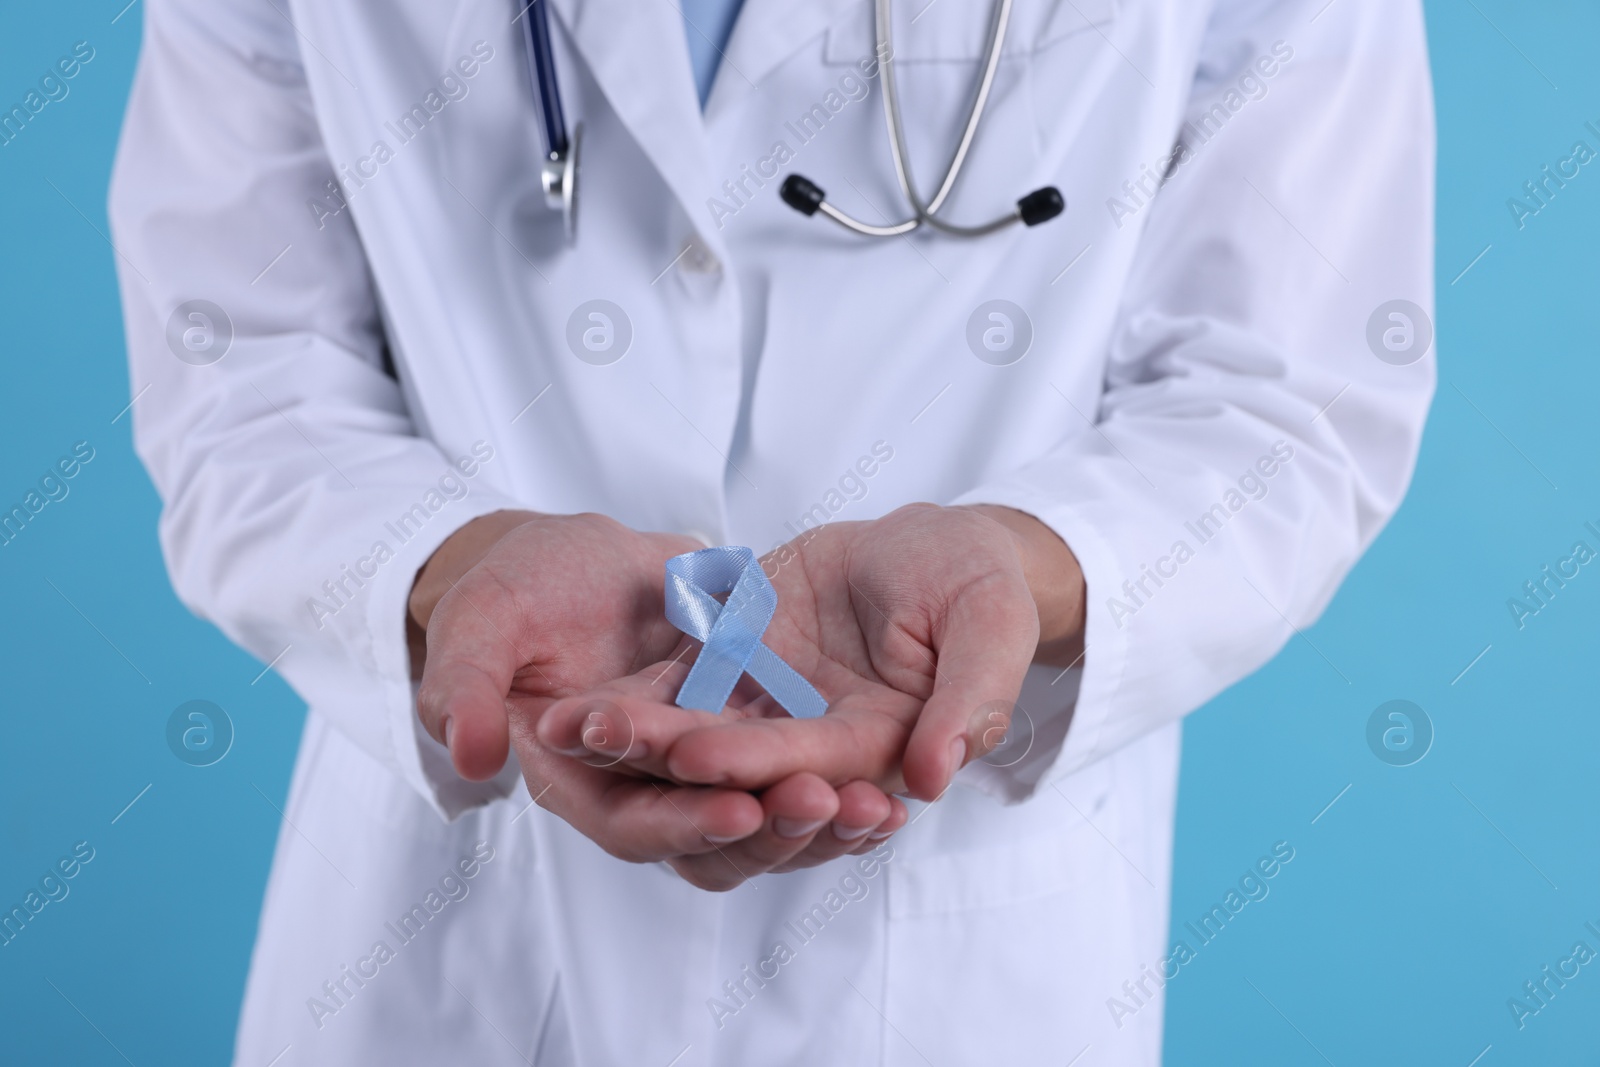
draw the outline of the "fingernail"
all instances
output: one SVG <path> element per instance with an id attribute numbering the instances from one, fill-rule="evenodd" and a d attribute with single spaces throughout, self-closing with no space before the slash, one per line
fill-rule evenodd
<path id="1" fill-rule="evenodd" d="M 882 831 L 880 832 L 874 832 L 869 835 L 869 840 L 882 840 L 891 836 L 895 831 Z"/>
<path id="2" fill-rule="evenodd" d="M 980 752 L 990 752 L 1004 742 L 1011 723 L 1018 710 L 1015 705 L 999 700 L 993 700 L 978 707 L 970 718 L 966 734 L 977 740 L 977 747 Z"/>
<path id="3" fill-rule="evenodd" d="M 721 837 L 708 834 L 702 834 L 706 841 L 714 845 L 720 846 L 734 843 L 744 839 L 742 836 Z"/>
<path id="4" fill-rule="evenodd" d="M 774 819 L 773 826 L 774 832 L 780 837 L 788 839 L 795 839 L 804 837 L 814 832 L 822 827 L 827 820 L 801 821 L 779 817 Z"/>
<path id="5" fill-rule="evenodd" d="M 859 839 L 875 828 L 871 826 L 853 827 L 844 825 L 838 822 L 833 822 L 832 829 L 834 836 L 843 841 L 851 841 Z"/>
<path id="6" fill-rule="evenodd" d="M 445 716 L 441 722 L 441 731 L 443 738 L 443 744 L 448 748 L 450 744 L 453 727 L 453 717 L 449 716 Z"/>
<path id="7" fill-rule="evenodd" d="M 606 752 L 606 747 L 611 737 L 611 725 L 609 717 L 599 712 L 590 712 L 586 718 L 586 723 L 581 734 L 581 740 L 589 750 L 606 754 L 614 754 Z"/>
<path id="8" fill-rule="evenodd" d="M 967 752 L 967 743 L 965 737 L 956 737 L 950 744 L 950 767 L 947 777 L 952 777 L 962 768 Z"/>

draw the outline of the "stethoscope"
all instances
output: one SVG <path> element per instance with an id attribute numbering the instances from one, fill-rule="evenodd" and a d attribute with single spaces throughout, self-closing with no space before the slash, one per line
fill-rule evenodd
<path id="1" fill-rule="evenodd" d="M 996 0 L 989 26 L 985 62 L 962 134 L 935 195 L 925 203 L 918 195 L 912 178 L 893 60 L 891 0 L 875 0 L 875 40 L 883 86 L 884 112 L 896 174 L 902 194 L 914 212 L 909 219 L 884 225 L 861 222 L 828 202 L 824 190 L 800 174 L 790 174 L 778 190 L 784 202 L 807 217 L 820 213 L 852 232 L 871 237 L 896 237 L 926 226 L 950 236 L 972 238 L 985 236 L 1019 222 L 1031 227 L 1057 217 L 1066 207 L 1056 187 L 1044 186 L 1022 197 L 1011 212 L 982 225 L 965 226 L 945 221 L 937 215 L 953 189 L 974 141 L 1000 60 L 1013 0 Z M 525 31 L 535 98 L 539 101 L 546 153 L 541 170 L 541 184 L 548 207 L 562 213 L 569 242 L 574 236 L 581 125 L 574 128 L 569 139 L 556 76 L 545 1 L 537 0 L 526 9 Z"/>
<path id="2" fill-rule="evenodd" d="M 575 235 L 576 191 L 582 124 L 574 128 L 569 139 L 555 67 L 547 9 L 547 0 L 533 0 L 524 10 L 524 32 L 531 61 L 530 66 L 534 96 L 539 104 L 546 151 L 541 168 L 541 185 L 547 206 L 562 214 L 567 239 L 570 244 Z"/>

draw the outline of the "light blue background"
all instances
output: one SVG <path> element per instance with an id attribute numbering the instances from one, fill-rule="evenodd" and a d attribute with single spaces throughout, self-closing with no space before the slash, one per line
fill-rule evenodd
<path id="1" fill-rule="evenodd" d="M 1600 962 L 1589 966 L 1519 1032 L 1505 1002 L 1582 937 L 1585 919 L 1600 925 L 1600 723 L 1595 716 L 1600 568 L 1590 567 L 1519 633 L 1505 601 L 1600 519 L 1596 409 L 1599 170 L 1591 165 L 1519 233 L 1505 202 L 1600 120 L 1599 16 L 1592 4 L 1451 0 L 1428 4 L 1440 126 L 1438 282 L 1441 385 L 1411 497 L 1319 624 L 1268 667 L 1188 721 L 1179 816 L 1173 924 L 1199 917 L 1277 840 L 1292 842 L 1297 858 L 1169 986 L 1168 1063 L 1266 1064 L 1593 1064 L 1600 1053 Z M 74 441 L 89 440 L 97 456 L 0 556 L 5 711 L 0 776 L 0 902 L 9 908 L 77 840 L 91 841 L 97 856 L 0 956 L 0 1061 L 85 1064 L 225 1063 L 303 708 L 282 682 L 175 602 L 156 545 L 157 500 L 130 447 L 121 327 L 103 204 L 115 140 L 139 42 L 139 7 L 112 22 L 125 0 L 11 7 L 0 18 L 0 100 L 9 107 L 77 40 L 90 40 L 98 55 L 0 157 L 4 369 L 0 397 L 0 502 L 9 508 Z M 238 730 L 232 753 L 213 768 L 186 767 L 167 750 L 163 727 L 176 705 L 200 697 L 224 705 Z M 1412 768 L 1385 766 L 1365 746 L 1367 715 L 1392 697 L 1420 703 L 1438 730 L 1432 752 Z"/>

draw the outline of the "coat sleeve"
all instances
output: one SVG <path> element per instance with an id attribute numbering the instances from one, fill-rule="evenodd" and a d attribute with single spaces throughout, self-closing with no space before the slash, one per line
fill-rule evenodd
<path id="1" fill-rule="evenodd" d="M 396 380 L 386 371 L 383 329 L 360 238 L 349 211 L 331 211 L 333 170 L 322 141 L 293 25 L 266 0 L 149 0 L 142 49 L 114 171 L 110 203 L 131 368 L 135 445 L 163 501 L 159 536 L 171 580 L 184 603 L 282 675 L 311 706 L 450 817 L 506 786 L 460 781 L 416 723 L 404 626 L 407 597 L 417 569 L 451 532 L 475 516 L 517 505 L 494 489 L 493 445 L 487 440 L 432 441 L 413 424 Z"/>
<path id="2" fill-rule="evenodd" d="M 1397 507 L 1411 477 L 1435 378 L 1428 323 L 1412 312 L 1391 320 L 1384 305 L 1403 299 L 1432 315 L 1434 125 L 1422 14 L 1415 0 L 1345 0 L 1317 14 L 1327 1 L 1219 4 L 1207 33 L 1169 179 L 1149 204 L 1124 201 L 1109 239 L 1139 241 L 1112 339 L 1096 427 L 956 502 L 1003 504 L 1034 514 L 1061 535 L 1079 558 L 1087 580 L 1087 649 L 1065 740 L 1004 775 L 980 766 L 981 787 L 1015 801 L 1045 779 L 1075 771 L 1191 711 L 1261 666 L 1321 613 L 1348 571 Z M 1275 77 L 1245 79 L 1263 56 L 1274 57 Z M 1343 685 L 1338 666 L 1318 662 L 1331 684 Z M 1369 323 L 1377 321 L 1378 348 L 1369 343 Z"/>

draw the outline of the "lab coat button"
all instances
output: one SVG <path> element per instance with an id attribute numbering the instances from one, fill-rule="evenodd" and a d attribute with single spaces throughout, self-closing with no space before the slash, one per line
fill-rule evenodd
<path id="1" fill-rule="evenodd" d="M 681 262 L 683 269 L 691 273 L 709 275 L 721 273 L 721 262 L 698 238 L 692 238 L 688 243 L 683 254 Z"/>

